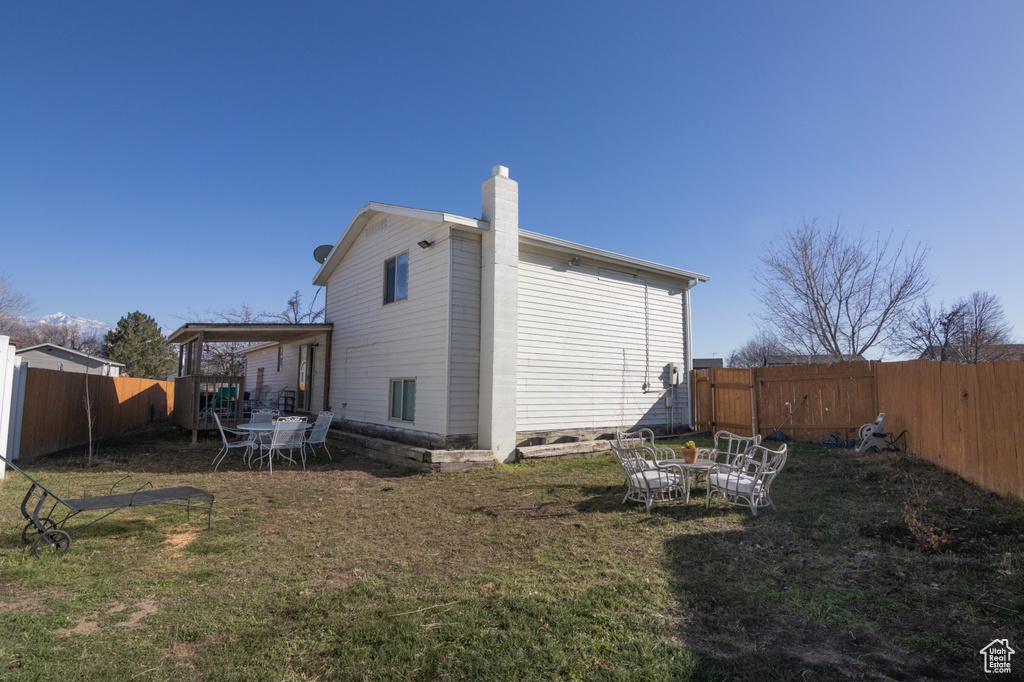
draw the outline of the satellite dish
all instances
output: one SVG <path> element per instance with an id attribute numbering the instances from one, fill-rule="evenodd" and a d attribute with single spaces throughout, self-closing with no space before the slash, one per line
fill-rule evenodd
<path id="1" fill-rule="evenodd" d="M 333 250 L 333 246 L 329 244 L 321 245 L 315 248 L 313 252 L 313 257 L 318 263 L 323 264 L 332 250 Z"/>

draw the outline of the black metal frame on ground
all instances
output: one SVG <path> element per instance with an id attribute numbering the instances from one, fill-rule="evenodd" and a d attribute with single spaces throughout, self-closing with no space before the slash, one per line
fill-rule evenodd
<path id="1" fill-rule="evenodd" d="M 120 510 L 134 507 L 158 504 L 186 507 L 186 520 L 190 520 L 192 509 L 207 510 L 208 531 L 212 521 L 213 494 L 193 487 L 184 486 L 156 489 L 148 482 L 131 492 L 115 494 L 113 489 L 131 477 L 125 476 L 111 484 L 104 484 L 108 494 L 71 499 L 61 498 L 4 457 L 0 456 L 7 466 L 25 477 L 31 484 L 21 504 L 21 512 L 27 522 L 22 532 L 22 538 L 25 544 L 32 544 L 32 552 L 37 558 L 49 550 L 59 556 L 67 552 L 71 544 L 71 535 L 65 524 L 80 513 L 92 511 L 105 511 L 102 515 L 76 528 L 76 532 L 89 527 Z M 64 516 L 57 521 L 54 517 L 60 513 L 58 507 L 65 508 Z M 38 500 L 30 511 L 32 500 L 38 494 Z M 87 490 L 100 486 L 88 486 Z"/>

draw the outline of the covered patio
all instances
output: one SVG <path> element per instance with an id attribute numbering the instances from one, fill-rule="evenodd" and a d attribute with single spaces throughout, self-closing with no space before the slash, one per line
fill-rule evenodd
<path id="1" fill-rule="evenodd" d="M 199 431 L 216 430 L 215 414 L 224 426 L 232 426 L 243 421 L 258 399 L 246 385 L 246 374 L 204 374 L 202 365 L 206 344 L 233 343 L 285 344 L 307 339 L 316 339 L 310 348 L 323 348 L 321 363 L 323 376 L 322 405 L 314 406 L 308 398 L 313 362 L 312 353 L 294 377 L 295 391 L 303 392 L 308 396 L 302 404 L 308 411 L 327 410 L 332 324 L 244 323 L 187 323 L 168 336 L 170 342 L 179 344 L 179 364 L 175 387 L 174 422 L 182 428 L 191 431 L 193 443 L 197 440 Z M 280 405 L 287 411 L 297 411 L 294 402 Z"/>

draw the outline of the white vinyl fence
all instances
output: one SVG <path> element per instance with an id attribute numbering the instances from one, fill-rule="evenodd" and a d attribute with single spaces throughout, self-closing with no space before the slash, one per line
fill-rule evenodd
<path id="1" fill-rule="evenodd" d="M 9 337 L 0 335 L 0 455 L 9 460 L 14 460 L 18 458 L 25 386 L 26 368 L 22 366 L 22 359 L 15 355 L 15 347 L 11 345 Z M 4 477 L 7 465 L 0 459 L 0 478 Z"/>

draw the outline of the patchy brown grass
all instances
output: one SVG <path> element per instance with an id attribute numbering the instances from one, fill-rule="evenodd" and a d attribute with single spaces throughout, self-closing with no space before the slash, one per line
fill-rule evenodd
<path id="1" fill-rule="evenodd" d="M 193 444 L 163 426 L 102 444 L 94 472 L 101 477 L 120 471 L 158 485 L 195 485 L 217 495 L 212 531 L 196 518 L 188 525 L 180 508 L 128 509 L 79 534 L 63 560 L 36 561 L 21 546 L 17 504 L 25 488 L 15 478 L 0 486 L 0 625 L 23 633 L 32 646 L 0 650 L 26 678 L 144 676 L 151 679 L 513 679 L 968 679 L 981 676 L 979 649 L 997 636 L 1024 643 L 1024 509 L 911 457 L 796 446 L 773 494 L 779 508 L 759 516 L 717 505 L 705 512 L 700 488 L 690 505 L 659 506 L 649 515 L 638 505 L 622 505 L 622 476 L 609 456 L 510 466 L 458 474 L 417 474 L 341 453 L 307 471 L 253 472 L 230 459 L 217 475 L 209 470 L 216 442 Z M 70 451 L 36 464 L 32 472 L 49 481 L 80 472 L 85 457 Z M 916 505 L 918 522 L 945 539 L 935 551 L 924 551 L 905 517 L 905 503 Z M 58 658 L 34 654 L 56 646 L 65 653 Z"/>

